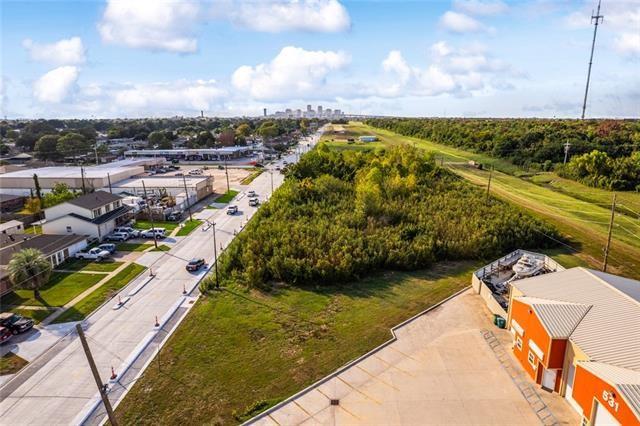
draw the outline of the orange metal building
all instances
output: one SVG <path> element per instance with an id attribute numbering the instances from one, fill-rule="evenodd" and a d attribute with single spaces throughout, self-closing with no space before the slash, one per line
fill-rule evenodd
<path id="1" fill-rule="evenodd" d="M 509 299 L 508 327 L 513 336 L 513 352 L 529 376 L 546 390 L 561 393 L 583 418 L 583 424 L 602 425 L 640 425 L 640 281 L 633 280 L 585 268 L 574 268 L 567 270 L 512 282 Z"/>

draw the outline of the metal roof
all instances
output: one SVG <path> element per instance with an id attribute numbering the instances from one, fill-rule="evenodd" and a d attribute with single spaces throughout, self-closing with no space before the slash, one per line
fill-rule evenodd
<path id="1" fill-rule="evenodd" d="M 580 362 L 578 365 L 600 378 L 606 381 L 617 388 L 634 412 L 640 419 L 640 372 L 618 367 L 603 363 L 593 362 Z"/>
<path id="2" fill-rule="evenodd" d="M 608 363 L 617 366 L 640 371 L 640 302 L 629 294 L 634 294 L 634 286 L 640 286 L 640 282 L 578 267 L 567 270 L 516 281 L 511 284 L 526 296 L 575 304 L 592 306 L 571 332 L 568 338 L 582 349 L 591 361 Z M 554 327 L 563 328 L 562 316 L 558 314 L 557 309 L 549 308 L 548 320 L 558 322 Z"/>
<path id="3" fill-rule="evenodd" d="M 0 250 L 0 265 L 7 265 L 11 259 L 13 254 L 27 248 L 34 248 L 42 251 L 45 256 L 48 256 L 87 238 L 87 235 L 75 235 L 27 234 L 18 234 L 8 235 L 0 234 L 0 242 L 2 246 Z"/>
<path id="4" fill-rule="evenodd" d="M 570 303 L 531 297 L 519 297 L 515 299 L 531 306 L 534 310 L 541 321 L 552 338 L 568 338 L 592 306 L 588 305 L 574 303 Z"/>

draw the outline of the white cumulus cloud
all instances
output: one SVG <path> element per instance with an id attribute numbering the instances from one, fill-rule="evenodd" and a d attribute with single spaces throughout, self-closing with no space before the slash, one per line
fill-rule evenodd
<path id="1" fill-rule="evenodd" d="M 614 41 L 614 46 L 617 51 L 623 54 L 634 56 L 640 56 L 640 32 L 635 33 L 623 33 L 618 37 Z"/>
<path id="2" fill-rule="evenodd" d="M 503 1 L 499 0 L 454 0 L 453 6 L 456 10 L 473 15 L 487 16 L 500 14 L 505 12 L 510 8 Z"/>
<path id="3" fill-rule="evenodd" d="M 30 58 L 35 61 L 50 63 L 56 65 L 78 65 L 84 63 L 86 59 L 84 46 L 80 37 L 72 37 L 68 39 L 63 39 L 53 43 L 37 43 L 30 39 L 25 39 L 22 44 L 24 48 L 28 51 Z"/>
<path id="4" fill-rule="evenodd" d="M 340 51 L 309 51 L 298 47 L 288 46 L 282 49 L 276 57 L 269 62 L 253 66 L 241 66 L 232 74 L 232 83 L 235 88 L 248 94 L 255 99 L 262 100 L 277 100 L 307 97 L 313 97 L 317 98 L 323 95 L 322 91 L 328 75 L 333 71 L 340 70 L 350 63 L 350 56 Z"/>
<path id="5" fill-rule="evenodd" d="M 41 102 L 52 103 L 59 103 L 63 101 L 68 97 L 74 86 L 78 78 L 79 72 L 77 67 L 68 65 L 56 68 L 48 72 L 41 77 L 34 83 L 33 90 L 34 98 Z"/>
<path id="6" fill-rule="evenodd" d="M 107 93 L 117 108 L 130 112 L 141 111 L 190 111 L 209 110 L 226 96 L 226 91 L 218 86 L 216 80 L 180 80 L 175 82 L 130 85 L 106 91 L 100 91 L 100 93 Z M 92 88 L 93 93 L 97 93 L 96 88 Z"/>
<path id="7" fill-rule="evenodd" d="M 322 32 L 340 32 L 348 30 L 351 26 L 351 22 L 349 14 L 345 7 L 337 0 L 215 0 L 213 4 L 213 13 L 216 18 L 227 19 L 235 25 L 257 31 L 268 32 L 299 31 Z"/>
<path id="8" fill-rule="evenodd" d="M 482 23 L 474 18 L 462 13 L 451 11 L 447 11 L 440 19 L 440 25 L 445 29 L 451 32 L 458 33 L 480 32 L 491 31 L 491 29 L 487 27 Z"/>
<path id="9" fill-rule="evenodd" d="M 199 19 L 200 9 L 199 3 L 195 1 L 157 0 L 107 0 L 107 5 L 101 20 L 98 24 L 98 30 L 103 41 L 135 48 L 146 48 L 154 50 L 163 50 L 182 53 L 189 53 L 197 51 L 197 41 L 192 32 Z"/>

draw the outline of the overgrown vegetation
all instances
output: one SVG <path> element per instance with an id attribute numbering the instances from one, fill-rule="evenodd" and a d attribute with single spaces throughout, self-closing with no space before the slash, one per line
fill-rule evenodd
<path id="1" fill-rule="evenodd" d="M 367 124 L 399 133 L 406 136 L 414 136 L 445 145 L 454 146 L 508 160 L 517 165 L 536 170 L 550 171 L 564 160 L 565 144 L 570 144 L 570 157 L 577 157 L 575 163 L 564 169 L 564 176 L 571 177 L 589 185 L 610 189 L 636 189 L 640 184 L 640 158 L 637 153 L 640 149 L 640 120 L 570 120 L 524 119 L 501 120 L 497 119 L 424 119 L 392 118 L 394 119 L 368 119 Z M 600 153 L 594 156 L 590 154 L 594 149 Z"/>
<path id="2" fill-rule="evenodd" d="M 338 283 L 356 280 L 379 269 L 411 270 L 424 268 L 436 261 L 493 258 L 518 247 L 546 247 L 550 241 L 544 234 L 559 238 L 554 229 L 510 206 L 494 199 L 487 199 L 484 192 L 466 183 L 447 170 L 436 166 L 431 156 L 411 147 L 400 147 L 372 152 L 332 151 L 321 145 L 288 169 L 286 182 L 260 210 L 244 231 L 236 237 L 220 259 L 221 279 L 240 282 L 249 286 L 268 287 L 274 281 L 297 285 Z M 212 283 L 205 280 L 205 288 Z"/>

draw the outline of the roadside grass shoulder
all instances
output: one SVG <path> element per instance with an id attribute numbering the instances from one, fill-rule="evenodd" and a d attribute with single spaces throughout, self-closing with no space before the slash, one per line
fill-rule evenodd
<path id="1" fill-rule="evenodd" d="M 123 264 L 123 262 L 113 261 L 109 261 L 95 262 L 83 259 L 69 259 L 55 269 L 74 271 L 108 272 L 111 272 L 115 270 Z"/>
<path id="2" fill-rule="evenodd" d="M 203 223 L 203 221 L 201 220 L 194 219 L 192 220 L 188 220 L 184 222 L 184 226 L 180 227 L 180 228 L 176 234 L 176 236 L 186 236 L 190 234 L 193 230 Z"/>
<path id="3" fill-rule="evenodd" d="M 248 185 L 249 184 L 254 180 L 261 174 L 263 173 L 264 169 L 260 168 L 259 168 L 252 170 L 251 174 L 240 181 L 240 184 L 244 185 Z"/>
<path id="4" fill-rule="evenodd" d="M 228 203 L 233 200 L 234 197 L 240 192 L 235 190 L 230 190 L 216 199 L 215 200 L 216 203 Z"/>
<path id="5" fill-rule="evenodd" d="M 37 324 L 41 322 L 50 315 L 56 311 L 53 309 L 23 309 L 14 307 L 6 310 L 20 315 L 26 317 L 33 319 L 35 324 Z"/>
<path id="6" fill-rule="evenodd" d="M 141 242 L 143 243 L 118 243 L 116 246 L 116 250 L 119 251 L 126 252 L 143 251 L 151 247 L 153 245 L 152 241 L 151 243 L 145 242 Z"/>
<path id="7" fill-rule="evenodd" d="M 105 277 L 105 274 L 75 273 L 53 272 L 49 281 L 40 291 L 40 299 L 35 299 L 32 290 L 24 289 L 20 289 L 14 290 L 1 298 L 1 305 L 7 305 L 48 306 L 62 306 L 84 291 L 92 286 Z"/>
<path id="8" fill-rule="evenodd" d="M 284 399 L 390 338 L 390 328 L 470 284 L 470 274 L 480 263 L 462 262 L 442 262 L 427 270 L 409 273 L 401 272 L 386 272 L 345 286 L 331 286 L 317 290 L 309 288 L 280 288 L 269 293 L 233 288 L 201 298 L 160 353 L 159 368 L 149 368 L 116 410 L 121 423 L 203 423 L 236 424 Z"/>
<path id="9" fill-rule="evenodd" d="M 156 251 L 154 252 L 160 251 L 164 252 L 166 251 L 170 251 L 171 249 L 172 248 L 164 244 L 161 244 L 160 246 L 159 244 L 157 248 L 154 247 L 151 251 Z"/>
<path id="10" fill-rule="evenodd" d="M 75 304 L 68 309 L 53 321 L 53 323 L 60 323 L 83 320 L 106 301 L 115 296 L 119 290 L 120 290 L 146 269 L 146 267 L 135 263 L 131 263 L 118 273 L 86 297 Z"/>
<path id="11" fill-rule="evenodd" d="M 0 376 L 3 375 L 15 374 L 25 366 L 29 363 L 27 361 L 12 352 L 8 352 L 0 358 Z"/>
<path id="12" fill-rule="evenodd" d="M 42 226 L 40 225 L 33 225 L 31 226 L 26 226 L 24 230 L 25 234 L 42 234 Z"/>
<path id="13" fill-rule="evenodd" d="M 153 221 L 153 227 L 160 228 L 164 228 L 168 231 L 174 230 L 179 224 L 175 222 L 163 221 Z M 152 228 L 152 224 L 151 221 L 145 220 L 137 220 L 134 226 L 135 230 L 136 229 L 144 230 Z"/>

